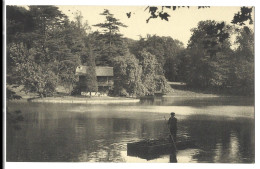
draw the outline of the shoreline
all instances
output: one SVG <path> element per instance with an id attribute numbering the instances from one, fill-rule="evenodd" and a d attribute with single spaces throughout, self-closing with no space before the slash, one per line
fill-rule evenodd
<path id="1" fill-rule="evenodd" d="M 36 102 L 53 103 L 69 103 L 86 104 L 110 104 L 127 103 L 136 103 L 140 102 L 140 99 L 119 99 L 121 100 L 114 99 L 108 100 L 104 99 L 94 100 L 87 98 L 77 99 L 79 98 L 73 99 L 68 99 L 70 100 L 60 98 L 58 99 L 52 98 L 50 99 L 36 99 L 29 101 L 32 102 Z"/>
<path id="2" fill-rule="evenodd" d="M 210 98 L 231 97 L 253 97 L 251 96 L 244 96 L 224 95 L 212 93 L 205 93 L 198 91 L 193 91 L 185 89 L 179 89 L 173 86 L 172 87 L 172 91 L 160 97 L 146 97 L 137 98 L 117 97 L 106 96 L 102 97 L 95 97 L 73 96 L 56 96 L 40 98 L 35 95 L 36 94 L 31 94 L 19 93 L 22 99 L 7 100 L 7 102 L 18 102 L 22 103 L 26 102 L 43 103 L 59 103 L 90 104 L 110 104 L 131 103 L 139 103 L 141 100 L 146 99 L 151 99 L 172 98 L 203 98 Z"/>
<path id="3" fill-rule="evenodd" d="M 9 100 L 9 102 L 24 102 L 43 103 L 68 103 L 85 104 L 109 104 L 128 103 L 136 103 L 140 102 L 140 99 L 129 98 L 111 97 L 94 97 L 90 98 L 84 97 L 66 96 L 68 97 L 51 97 L 41 98 L 25 99 L 25 98 L 18 100 Z"/>
<path id="4" fill-rule="evenodd" d="M 61 103 L 80 104 L 110 104 L 135 103 L 139 103 L 142 99 L 143 98 L 138 99 L 134 98 L 112 97 L 94 97 L 90 98 L 84 97 L 66 96 L 68 97 L 54 97 L 38 98 L 28 99 L 24 98 L 17 100 L 8 100 L 8 102 L 12 102 L 23 103 L 27 102 L 38 103 Z M 175 95 L 177 96 L 171 95 L 165 95 L 161 97 L 158 97 L 158 99 L 167 98 L 211 98 L 230 97 L 244 97 L 242 96 L 231 96 L 211 95 L 207 95 L 187 96 Z"/>

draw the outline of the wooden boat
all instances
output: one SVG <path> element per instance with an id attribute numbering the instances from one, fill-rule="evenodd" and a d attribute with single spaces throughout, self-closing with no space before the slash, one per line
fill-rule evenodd
<path id="1" fill-rule="evenodd" d="M 176 150 L 174 146 L 171 141 L 172 140 L 166 139 L 151 139 L 147 140 L 143 140 L 138 142 L 128 143 L 127 144 L 127 155 L 129 156 L 133 156 L 138 157 L 149 160 L 157 158 L 162 155 L 171 154 L 177 153 L 176 152 Z M 181 140 L 183 141 L 178 141 L 175 143 L 176 145 L 177 150 L 181 150 L 189 148 L 193 148 L 196 147 L 196 146 L 192 140 Z"/>

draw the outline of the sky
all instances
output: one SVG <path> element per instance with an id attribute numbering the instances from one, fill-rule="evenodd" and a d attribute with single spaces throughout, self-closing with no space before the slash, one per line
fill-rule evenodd
<path id="1" fill-rule="evenodd" d="M 90 26 L 92 31 L 101 30 L 100 28 L 91 26 L 95 24 L 104 22 L 105 17 L 99 14 L 105 10 L 103 9 L 108 9 L 113 15 L 123 23 L 129 27 L 125 28 L 120 28 L 120 32 L 126 37 L 137 40 L 141 37 L 140 36 L 144 37 L 148 34 L 162 36 L 169 36 L 173 38 L 173 39 L 177 39 L 184 43 L 184 46 L 186 46 L 191 35 L 192 34 L 191 29 L 197 27 L 198 22 L 206 20 L 224 21 L 230 25 L 234 15 L 240 10 L 240 6 L 229 7 L 231 6 L 214 7 L 199 9 L 197 7 L 193 6 L 189 8 L 181 8 L 174 11 L 167 9 L 171 17 L 169 17 L 169 21 L 162 20 L 159 18 L 150 20 L 147 24 L 146 20 L 149 16 L 148 10 L 144 11 L 147 6 L 85 6 L 81 6 L 58 6 L 61 11 L 68 16 L 72 21 L 74 18 L 76 12 L 81 12 L 83 19 L 87 21 Z M 129 19 L 126 14 L 127 12 L 131 12 L 131 16 Z M 253 25 L 250 26 L 253 28 Z"/>

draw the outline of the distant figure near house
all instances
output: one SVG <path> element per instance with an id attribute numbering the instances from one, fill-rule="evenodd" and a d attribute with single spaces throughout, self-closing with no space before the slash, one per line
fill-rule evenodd
<path id="1" fill-rule="evenodd" d="M 168 121 L 168 123 L 171 135 L 172 135 L 175 142 L 176 142 L 177 127 L 177 119 L 175 117 L 175 113 L 173 112 L 172 111 L 171 116 Z"/>

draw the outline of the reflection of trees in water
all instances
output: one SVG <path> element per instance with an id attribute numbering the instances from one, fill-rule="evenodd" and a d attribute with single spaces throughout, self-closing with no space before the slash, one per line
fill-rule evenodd
<path id="1" fill-rule="evenodd" d="M 21 128 L 20 122 L 24 121 L 24 117 L 22 113 L 22 111 L 18 110 L 11 112 L 7 110 L 6 114 L 7 120 L 7 128 L 13 127 L 16 130 L 20 130 Z"/>
<path id="2" fill-rule="evenodd" d="M 197 107 L 214 106 L 218 105 L 219 106 L 229 105 L 240 106 L 253 106 L 254 104 L 254 97 L 208 97 L 205 98 L 201 97 L 161 97 L 163 98 L 153 99 L 142 99 L 140 103 L 143 105 L 161 105 L 168 106 L 172 105 L 179 106 L 190 106 Z"/>
<path id="3" fill-rule="evenodd" d="M 95 151 L 90 151 L 92 152 L 86 151 L 78 155 L 78 161 L 98 162 L 123 162 L 124 160 L 121 156 L 121 154 L 120 154 L 122 150 L 121 151 L 122 145 L 119 143 L 110 144 L 108 143 L 103 143 L 103 145 L 98 147 Z"/>
<path id="4" fill-rule="evenodd" d="M 173 163 L 177 163 L 177 160 L 176 153 L 174 153 L 170 154 L 170 158 L 169 156 L 170 161 L 168 162 Z"/>
<path id="5" fill-rule="evenodd" d="M 254 123 L 253 119 L 239 118 L 232 119 L 228 119 L 224 117 L 217 117 L 212 119 L 205 115 L 191 115 L 188 119 L 183 121 L 181 125 L 187 126 L 187 131 L 192 138 L 196 140 L 196 144 L 203 150 L 201 152 L 193 157 L 199 162 L 250 162 L 248 163 L 254 162 Z"/>
<path id="6" fill-rule="evenodd" d="M 11 111 L 7 110 L 6 115 L 6 133 L 7 137 L 6 139 L 7 151 L 7 155 L 6 153 L 7 159 L 11 159 L 7 157 L 13 157 L 15 159 L 19 158 L 18 157 L 17 152 L 20 150 L 15 148 L 17 147 L 13 146 L 16 138 L 19 136 L 19 131 L 21 131 L 23 129 L 21 125 L 21 124 L 24 120 L 24 117 L 22 111 L 18 110 L 14 111 Z M 12 150 L 14 151 L 11 151 L 10 147 L 12 147 Z"/>
<path id="7" fill-rule="evenodd" d="M 72 114 L 65 112 L 59 112 L 43 113 L 36 112 L 30 114 L 29 120 L 27 119 L 23 130 L 16 134 L 18 135 L 8 147 L 9 155 L 7 158 L 10 161 L 89 161 L 124 161 L 121 156 L 121 151 L 126 151 L 126 144 L 140 139 L 151 138 L 156 138 L 162 135 L 163 131 L 165 131 L 165 126 L 164 121 L 147 121 L 143 119 L 106 118 L 93 118 L 89 115 L 85 114 Z M 10 131 L 11 136 L 15 131 Z"/>
<path id="8" fill-rule="evenodd" d="M 154 137 L 164 130 L 160 130 L 163 126 L 161 122 L 148 122 L 144 120 L 115 118 L 107 119 L 98 118 L 100 119 L 96 119 L 98 130 L 92 130 L 97 133 L 97 136 L 103 139 L 95 143 L 99 145 L 93 152 L 88 151 L 88 154 L 85 153 L 83 156 L 85 157 L 85 161 L 99 161 L 97 162 L 104 161 L 124 161 L 121 156 L 121 151 L 126 151 L 126 143 L 136 141 L 143 138 L 156 138 Z"/>
<path id="9" fill-rule="evenodd" d="M 13 141 L 7 147 L 9 152 L 7 158 L 8 161 L 80 161 L 78 160 L 87 161 L 123 161 L 120 152 L 126 150 L 126 145 L 127 143 L 141 138 L 152 137 L 161 131 L 157 122 L 151 123 L 144 120 L 117 118 L 95 118 L 88 114 L 73 114 L 69 112 L 34 112 L 26 115 L 29 116 L 23 126 L 23 130 L 17 133 L 12 129 L 8 132 L 11 136 L 7 137 Z M 16 137 L 12 138 L 15 132 Z M 154 132 L 155 128 L 158 131 Z"/>
<path id="10" fill-rule="evenodd" d="M 94 113 L 87 113 L 59 112 L 38 112 L 26 114 L 24 121 L 18 122 L 22 125 L 22 129 L 18 131 L 13 128 L 7 128 L 7 161 L 98 161 L 102 162 L 109 161 L 124 161 L 121 152 L 126 150 L 126 143 L 141 140 L 139 139 L 168 137 L 168 131 L 164 119 L 155 121 L 150 118 L 145 118 L 133 119 L 124 117 L 118 118 L 113 117 L 107 118 L 100 116 L 94 116 Z M 178 131 L 177 138 L 191 136 L 202 150 L 192 157 L 199 162 L 254 162 L 254 123 L 253 119 L 240 118 L 230 119 L 222 117 L 215 117 L 204 115 L 190 115 L 187 119 L 179 120 L 178 125 Z"/>

